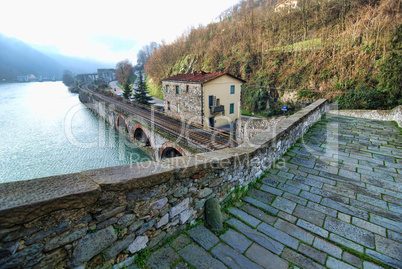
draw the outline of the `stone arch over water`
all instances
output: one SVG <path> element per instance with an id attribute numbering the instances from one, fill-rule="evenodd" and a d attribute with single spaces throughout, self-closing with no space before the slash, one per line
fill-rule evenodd
<path id="1" fill-rule="evenodd" d="M 165 142 L 160 149 L 160 159 L 162 160 L 167 158 L 171 158 L 183 156 L 186 156 L 185 152 L 177 145 L 175 143 L 169 142 Z"/>
<path id="2" fill-rule="evenodd" d="M 126 127 L 125 128 L 126 133 L 129 133 L 129 127 L 125 118 L 122 114 L 118 114 L 116 118 L 116 125 L 115 125 L 117 130 L 119 130 L 119 128 L 124 127 L 122 128 Z"/>

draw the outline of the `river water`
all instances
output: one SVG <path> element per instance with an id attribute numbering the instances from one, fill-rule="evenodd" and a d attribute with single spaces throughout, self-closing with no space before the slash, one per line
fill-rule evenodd
<path id="1" fill-rule="evenodd" d="M 150 160 L 148 156 L 110 126 L 99 119 L 80 102 L 77 94 L 70 93 L 62 82 L 38 82 L 36 83 L 18 83 L 0 84 L 0 183 L 78 172 L 93 169 L 121 165 Z"/>

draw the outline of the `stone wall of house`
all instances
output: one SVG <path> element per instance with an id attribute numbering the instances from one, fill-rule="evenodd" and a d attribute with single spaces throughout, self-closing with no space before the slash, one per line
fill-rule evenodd
<path id="1" fill-rule="evenodd" d="M 402 106 L 398 106 L 392 110 L 331 110 L 331 113 L 334 114 L 346 116 L 356 117 L 370 119 L 388 121 L 396 121 L 401 129 L 402 127 Z"/>
<path id="2" fill-rule="evenodd" d="M 0 268 L 60 268 L 64 266 L 71 268 L 109 268 L 126 260 L 132 261 L 132 255 L 145 247 L 153 248 L 169 236 L 176 233 L 194 220 L 203 217 L 205 201 L 216 196 L 222 203 L 235 187 L 246 185 L 260 176 L 267 169 L 328 110 L 327 100 L 319 100 L 308 107 L 281 121 L 273 131 L 263 131 L 238 147 L 184 157 L 170 159 L 160 162 L 147 162 L 87 171 L 78 173 L 25 181 L 13 182 L 0 184 Z"/>
<path id="3" fill-rule="evenodd" d="M 239 143 L 248 142 L 250 139 L 263 131 L 268 131 L 274 132 L 274 128 L 278 123 L 287 118 L 284 116 L 277 117 L 266 119 L 258 119 L 254 118 L 246 119 L 241 119 L 237 121 L 236 130 L 236 141 Z"/>
<path id="4" fill-rule="evenodd" d="M 167 116 L 175 118 L 184 121 L 195 122 L 201 124 L 202 120 L 202 114 L 201 116 L 202 109 L 201 100 L 202 102 L 201 93 L 201 84 L 187 83 L 189 84 L 176 82 L 162 81 L 162 86 L 165 103 L 165 112 Z M 176 86 L 179 86 L 179 94 L 176 94 Z M 166 86 L 171 87 L 168 94 L 166 90 Z M 180 107 L 180 112 L 177 112 L 177 103 Z M 170 110 L 167 106 L 167 102 L 170 102 Z"/>

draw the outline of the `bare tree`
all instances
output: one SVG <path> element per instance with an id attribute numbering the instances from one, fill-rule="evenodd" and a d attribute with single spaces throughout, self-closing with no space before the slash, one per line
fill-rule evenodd
<path id="1" fill-rule="evenodd" d="M 133 66 L 129 60 L 127 59 L 117 63 L 116 68 L 116 75 L 118 80 L 122 85 L 128 82 L 130 85 L 130 78 L 133 72 Z"/>

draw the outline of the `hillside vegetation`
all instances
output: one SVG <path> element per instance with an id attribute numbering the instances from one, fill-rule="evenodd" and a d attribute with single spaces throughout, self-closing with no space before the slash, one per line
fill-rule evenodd
<path id="1" fill-rule="evenodd" d="M 265 111 L 268 107 L 278 105 L 278 100 L 285 102 L 287 96 L 289 101 L 324 98 L 339 100 L 341 108 L 373 108 L 388 109 L 402 103 L 401 88 L 402 61 L 401 56 L 402 31 L 401 20 L 401 1 L 394 0 L 300 0 L 298 10 L 274 12 L 274 5 L 278 2 L 271 0 L 249 0 L 241 3 L 225 13 L 220 22 L 190 30 L 171 44 L 163 44 L 154 52 L 145 65 L 146 72 L 153 84 L 160 88 L 160 83 L 163 78 L 176 74 L 202 70 L 207 72 L 226 71 L 247 81 L 243 88 L 242 103 L 244 109 L 254 112 Z"/>

